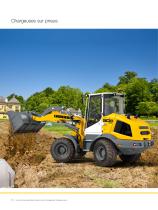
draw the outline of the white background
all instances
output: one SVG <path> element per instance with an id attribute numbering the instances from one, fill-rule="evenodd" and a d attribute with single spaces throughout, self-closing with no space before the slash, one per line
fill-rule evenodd
<path id="1" fill-rule="evenodd" d="M 32 210 L 41 209 L 50 209 L 50 208 L 55 210 L 74 209 L 72 210 L 79 209 L 105 209 L 109 210 L 116 209 L 126 210 L 141 209 L 149 209 L 153 208 L 156 209 L 157 205 L 157 195 L 125 195 L 127 194 L 121 195 L 77 195 L 71 194 L 73 195 L 36 195 L 38 196 L 33 195 L 29 195 L 25 196 L 21 195 L 13 196 L 6 196 L 2 195 L 1 198 L 1 210 L 3 206 L 7 206 L 9 208 L 19 210 L 23 210 L 34 209 Z M 44 200 L 45 198 L 45 201 L 33 201 L 34 197 L 35 199 Z M 68 201 L 54 201 L 58 199 L 64 199 Z M 25 199 L 30 201 L 21 201 Z M 28 200 L 32 198 L 32 201 Z M 50 199 L 52 201 L 47 201 Z"/>
<path id="2" fill-rule="evenodd" d="M 17 210 L 21 210 L 21 209 L 25 210 L 32 209 L 36 210 L 49 209 L 60 210 L 67 209 L 72 210 L 77 209 L 101 209 L 99 208 L 106 209 L 117 209 L 126 210 L 141 209 L 148 210 L 152 208 L 157 209 L 158 200 L 158 196 L 157 189 L 115 189 L 13 189 L 8 190 L 2 189 L 4 194 L 0 194 L 0 203 L 1 209 L 5 209 L 9 208 Z M 32 192 L 36 192 L 39 194 L 24 194 L 29 191 Z M 13 192 L 26 192 L 22 194 L 11 194 Z M 69 194 L 58 194 L 58 192 L 69 192 Z M 8 191 L 12 192 L 9 194 L 4 193 Z M 48 194 L 41 194 L 45 191 Z M 89 192 L 89 194 L 85 194 L 84 192 Z M 101 194 L 102 192 L 106 192 L 106 194 Z M 49 194 L 50 191 L 53 194 Z M 124 194 L 118 194 L 122 192 Z M 78 193 L 83 192 L 83 194 Z M 115 193 L 117 194 L 110 194 Z"/>
<path id="3" fill-rule="evenodd" d="M 157 0 L 0 0 L 0 27 L 3 28 L 23 28 L 64 28 L 154 28 L 158 28 L 158 9 Z M 11 18 L 20 19 L 58 19 L 58 24 L 11 24 Z"/>
<path id="4" fill-rule="evenodd" d="M 85 0 L 42 0 L 0 0 L 0 28 L 77 28 L 158 28 L 158 9 L 157 0 L 130 0 Z M 34 191 L 57 192 L 65 191 L 72 192 L 72 194 L 2 194 L 12 190 L 8 189 L 1 189 L 0 200 L 0 209 L 7 209 L 9 208 L 18 210 L 33 209 L 52 209 L 56 210 L 65 209 L 103 209 L 119 209 L 123 210 L 126 209 L 130 210 L 137 209 L 156 209 L 158 205 L 158 189 L 66 189 L 34 189 Z M 41 24 L 15 23 L 11 23 L 11 19 L 26 20 L 34 19 L 36 20 L 57 19 L 58 23 Z M 93 192 L 97 191 L 102 192 L 127 192 L 127 194 L 73 194 L 73 192 L 80 192 L 85 192 L 89 191 Z M 12 191 L 16 192 L 33 191 L 33 189 L 13 189 Z M 144 192 L 141 194 L 128 194 L 128 192 Z M 32 199 L 32 201 L 21 201 L 25 199 Z M 146 192 L 150 192 L 147 194 L 142 194 Z M 157 195 L 153 193 L 157 191 Z M 58 201 L 61 199 L 66 201 Z"/>

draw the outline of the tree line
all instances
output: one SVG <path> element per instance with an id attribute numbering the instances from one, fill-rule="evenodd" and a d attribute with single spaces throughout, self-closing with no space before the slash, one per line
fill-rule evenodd
<path id="1" fill-rule="evenodd" d="M 106 83 L 100 88 L 95 91 L 96 93 L 107 92 L 117 92 L 125 94 L 126 108 L 126 113 L 137 114 L 143 116 L 158 116 L 158 79 L 155 78 L 149 81 L 145 78 L 139 77 L 136 72 L 132 71 L 126 71 L 123 76 L 120 76 L 117 85 L 111 85 L 110 83 Z M 42 113 L 45 109 L 51 106 L 64 106 L 68 108 L 81 109 L 83 113 L 85 107 L 83 99 L 88 92 L 84 93 L 78 88 L 73 88 L 69 86 L 61 86 L 58 90 L 54 90 L 50 87 L 48 87 L 42 91 L 35 93 L 25 100 L 24 100 L 23 96 L 21 96 L 14 94 L 9 95 L 8 98 L 9 99 L 14 95 L 21 104 L 23 110 L 34 111 L 38 113 Z"/>

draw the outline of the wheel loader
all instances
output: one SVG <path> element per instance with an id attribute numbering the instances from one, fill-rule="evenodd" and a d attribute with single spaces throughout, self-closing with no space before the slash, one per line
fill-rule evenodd
<path id="1" fill-rule="evenodd" d="M 71 129 L 71 135 L 66 135 L 61 138 L 58 138 L 52 143 L 51 150 L 52 157 L 58 162 L 66 163 L 72 161 L 77 158 L 80 158 L 86 154 L 86 152 L 92 151 L 94 155 L 94 159 L 97 165 L 106 167 L 114 165 L 118 155 L 122 161 L 132 163 L 136 162 L 140 157 L 142 152 L 152 146 L 154 142 L 151 138 L 151 131 L 148 123 L 140 119 L 136 116 L 132 116 L 129 114 L 124 114 L 124 95 L 118 93 L 104 92 L 106 93 L 88 94 L 86 106 L 85 117 L 73 115 L 65 110 L 61 107 L 52 107 L 47 109 L 40 115 L 33 112 L 16 112 L 10 111 L 8 114 L 12 127 L 13 133 L 20 133 L 37 132 L 44 126 L 46 122 L 50 122 L 63 123 Z"/>

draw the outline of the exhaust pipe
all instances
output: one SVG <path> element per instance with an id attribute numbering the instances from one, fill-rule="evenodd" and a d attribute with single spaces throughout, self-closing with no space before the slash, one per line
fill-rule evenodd
<path id="1" fill-rule="evenodd" d="M 45 124 L 45 122 L 39 122 L 32 120 L 32 114 L 33 116 L 32 112 L 18 112 L 10 111 L 6 114 L 8 114 L 9 120 L 10 121 L 13 133 L 35 133 L 39 131 Z"/>

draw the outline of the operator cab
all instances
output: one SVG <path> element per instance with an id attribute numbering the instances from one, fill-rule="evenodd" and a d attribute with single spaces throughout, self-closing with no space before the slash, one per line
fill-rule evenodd
<path id="1" fill-rule="evenodd" d="M 124 114 L 125 103 L 124 100 L 124 94 L 107 92 L 103 92 L 105 93 L 93 94 L 89 94 L 88 98 L 88 102 L 86 112 L 86 126 L 87 128 L 92 126 L 97 123 L 100 121 L 102 116 L 106 116 L 112 113 L 123 114 Z"/>

